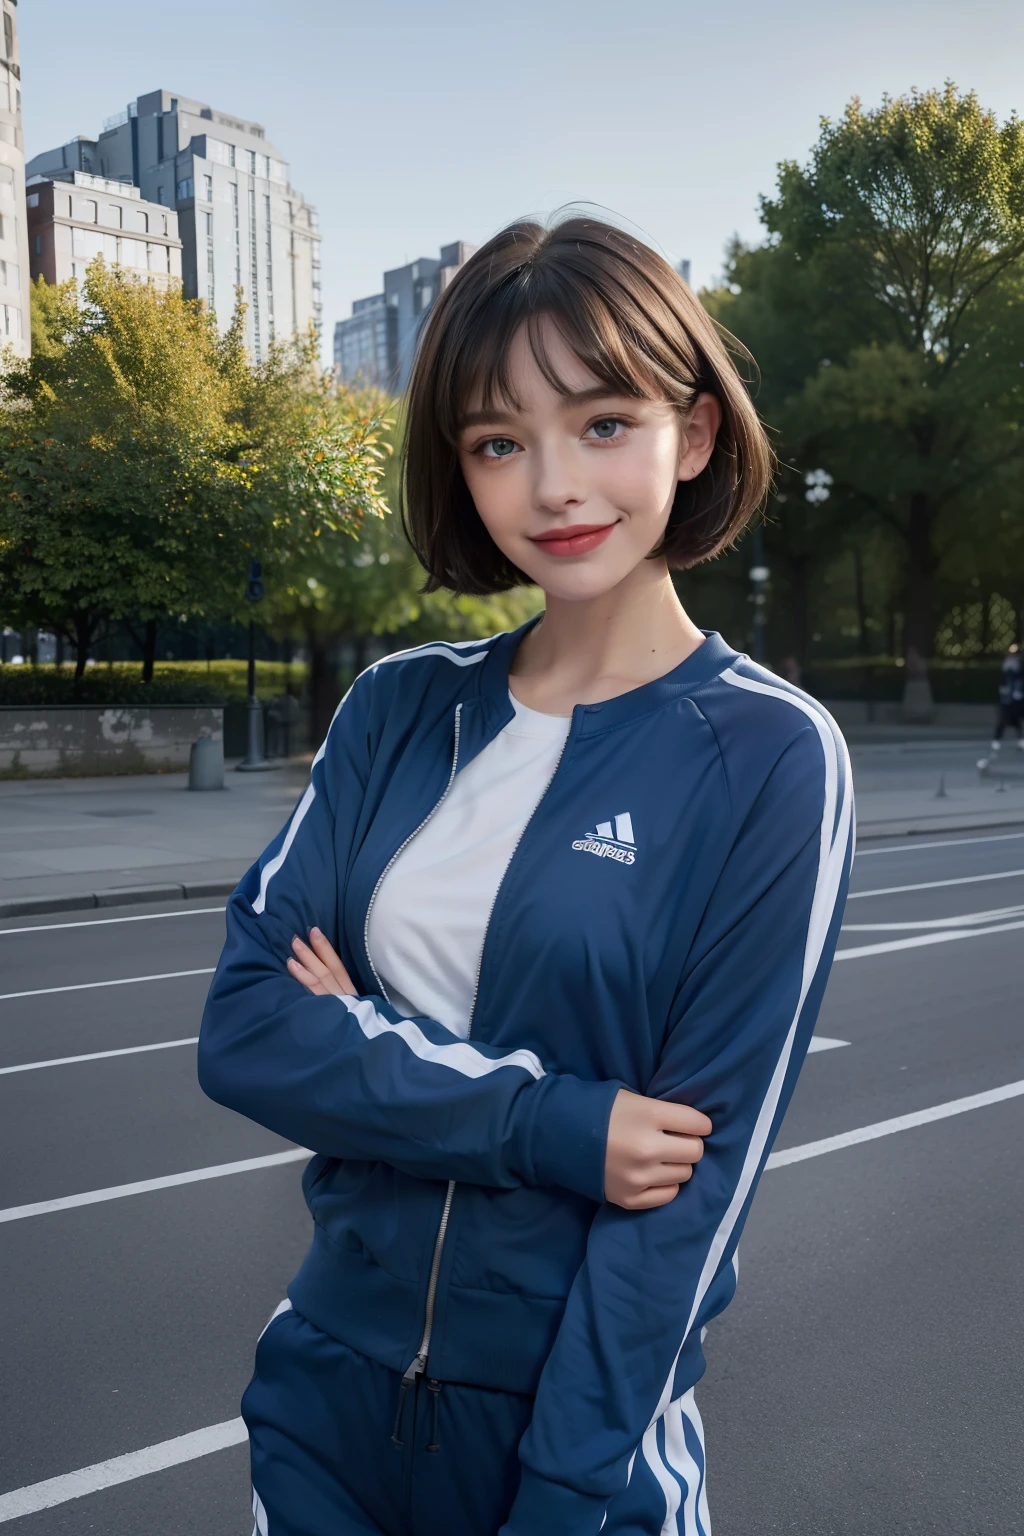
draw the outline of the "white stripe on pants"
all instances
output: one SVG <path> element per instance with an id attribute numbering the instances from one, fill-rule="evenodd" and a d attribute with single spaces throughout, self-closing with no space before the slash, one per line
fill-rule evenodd
<path id="1" fill-rule="evenodd" d="M 661 1536 L 711 1536 L 705 1481 L 705 1465 L 703 1427 L 692 1389 L 670 1404 L 660 1420 L 650 1426 L 642 1442 L 643 1456 L 664 1493 L 666 1510 Z M 658 1443 L 659 1425 L 663 1427 L 664 1453 Z M 691 1441 L 686 1440 L 688 1427 Z"/>
<path id="2" fill-rule="evenodd" d="M 268 1528 L 266 1512 L 257 1492 L 253 1488 L 253 1498 L 252 1505 L 254 1516 L 254 1524 L 251 1536 L 268 1536 Z"/>

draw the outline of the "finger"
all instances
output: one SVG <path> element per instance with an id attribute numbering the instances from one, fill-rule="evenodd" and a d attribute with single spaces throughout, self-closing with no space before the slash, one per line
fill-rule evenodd
<path id="1" fill-rule="evenodd" d="M 355 992 L 351 978 L 340 956 L 320 929 L 314 926 L 310 931 L 310 943 L 317 956 L 340 983 L 344 992 Z"/>
<path id="2" fill-rule="evenodd" d="M 704 1154 L 704 1143 L 701 1138 L 686 1136 L 673 1135 L 665 1138 L 665 1143 L 660 1160 L 665 1166 L 674 1167 L 681 1164 L 693 1164 L 699 1162 Z"/>
<path id="3" fill-rule="evenodd" d="M 295 958 L 289 958 L 285 966 L 291 975 L 310 991 L 319 994 L 326 994 L 326 988 L 320 979 L 307 970 Z"/>
<path id="4" fill-rule="evenodd" d="M 331 969 L 344 968 L 340 957 L 328 938 L 318 927 L 312 926 L 309 932 L 309 943 L 318 958 Z"/>
<path id="5" fill-rule="evenodd" d="M 662 1109 L 661 1122 L 662 1129 L 669 1134 L 703 1136 L 711 1135 L 712 1123 L 705 1114 L 689 1106 L 663 1101 L 659 1101 Z"/>
<path id="6" fill-rule="evenodd" d="M 300 937 L 297 935 L 292 938 L 292 950 L 295 957 L 304 968 L 320 978 L 324 978 L 330 974 L 329 969 Z"/>
<path id="7" fill-rule="evenodd" d="M 643 1191 L 624 1200 L 623 1208 L 633 1210 L 645 1210 L 657 1208 L 671 1203 L 679 1193 L 679 1184 L 670 1184 L 666 1185 L 650 1186 Z"/>

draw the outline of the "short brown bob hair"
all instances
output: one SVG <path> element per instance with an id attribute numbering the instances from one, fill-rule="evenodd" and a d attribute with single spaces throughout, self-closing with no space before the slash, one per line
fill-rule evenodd
<path id="1" fill-rule="evenodd" d="M 567 392 L 543 352 L 541 321 L 550 319 L 578 359 L 615 394 L 669 401 L 684 414 L 701 392 L 713 393 L 722 407 L 722 423 L 709 463 L 697 478 L 679 484 L 664 537 L 656 551 L 678 569 L 709 559 L 734 542 L 766 496 L 774 455 L 727 345 L 749 360 L 746 350 L 717 328 L 682 279 L 663 257 L 622 229 L 588 217 L 570 217 L 548 229 L 534 222 L 512 223 L 476 252 L 437 300 L 424 331 L 409 390 L 403 478 L 403 518 L 407 536 L 428 573 L 427 592 L 444 587 L 462 594 L 494 594 L 531 580 L 500 552 L 481 522 L 464 481 L 456 449 L 468 402 L 479 392 L 487 406 L 499 399 L 516 408 L 509 375 L 509 348 L 524 324 L 538 365 L 554 388 Z"/>

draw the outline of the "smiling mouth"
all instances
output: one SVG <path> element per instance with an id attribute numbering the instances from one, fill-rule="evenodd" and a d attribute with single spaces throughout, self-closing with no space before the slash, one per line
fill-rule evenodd
<path id="1" fill-rule="evenodd" d="M 600 525 L 575 525 L 554 530 L 542 535 L 535 536 L 530 540 L 547 554 L 557 556 L 581 555 L 595 549 L 608 538 L 616 523 Z"/>

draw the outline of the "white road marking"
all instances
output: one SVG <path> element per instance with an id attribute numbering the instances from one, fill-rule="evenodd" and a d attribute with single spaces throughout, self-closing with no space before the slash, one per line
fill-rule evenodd
<path id="1" fill-rule="evenodd" d="M 241 1418 L 220 1423 L 134 1452 L 0 1495 L 0 1522 L 20 1517 L 244 1442 L 247 1435 Z M 766 1167 L 769 1171 L 1023 1095 L 1023 1080 L 927 1109 L 770 1154 Z M 222 1170 L 199 1170 L 199 1176 L 214 1176 L 219 1172 L 310 1155 L 299 1150 L 273 1159 L 252 1160 L 249 1164 L 228 1165 Z M 124 1192 L 134 1192 L 140 1186 L 123 1186 Z M 161 1181 L 152 1181 L 145 1187 L 162 1187 Z M 107 1198 L 110 1192 L 98 1192 Z"/>
<path id="2" fill-rule="evenodd" d="M 81 1207 L 164 1189 L 307 1160 L 313 1155 L 308 1149 L 296 1148 L 273 1154 L 95 1190 L 0 1210 L 0 1224 Z"/>
<path id="3" fill-rule="evenodd" d="M 173 918 L 222 913 L 227 909 L 223 906 L 218 907 L 135 915 L 112 918 L 65 922 L 0 930 L 0 936 L 96 926 L 155 920 L 165 918 Z"/>
<path id="4" fill-rule="evenodd" d="M 813 1035 L 808 1047 L 808 1054 L 817 1052 L 826 1051 L 848 1046 L 850 1042 L 836 1038 Z"/>
<path id="5" fill-rule="evenodd" d="M 941 841 L 919 842 L 877 849 L 857 849 L 857 858 L 905 852 L 915 852 L 922 849 L 941 848 L 1005 841 L 1024 838 L 1024 832 L 1015 834 L 1005 834 L 971 838 L 947 839 Z"/>
<path id="6" fill-rule="evenodd" d="M 133 984 L 213 974 L 215 967 L 202 968 L 108 980 L 15 992 L 8 994 L 0 994 L 0 1001 L 11 1000 L 100 988 Z"/>
<path id="7" fill-rule="evenodd" d="M 1024 920 L 996 926 L 934 932 L 896 940 L 886 941 L 870 945 L 846 947 L 836 951 L 834 962 L 866 957 L 992 934 L 1006 933 L 1024 928 Z"/>
<path id="8" fill-rule="evenodd" d="M 893 923 L 843 923 L 843 932 L 905 931 L 927 929 L 937 930 L 972 927 L 987 924 L 1002 923 L 1024 916 L 1024 905 L 1018 904 L 1014 906 L 940 918 L 915 920 Z"/>
<path id="9" fill-rule="evenodd" d="M 94 1492 L 154 1473 L 245 1442 L 247 1435 L 243 1420 L 237 1417 L 97 1464 L 0 1495 L 0 1523 L 44 1510 Z"/>
<path id="10" fill-rule="evenodd" d="M 766 1164 L 766 1169 L 775 1169 L 865 1142 L 897 1133 L 1024 1095 L 1024 1080 L 1006 1085 L 915 1112 L 892 1118 L 830 1137 L 772 1153 Z"/>
<path id="11" fill-rule="evenodd" d="M 131 1047 L 44 1060 L 0 1068 L 0 1076 L 60 1066 L 187 1046 L 198 1044 L 198 1037 L 187 1038 Z"/>
<path id="12" fill-rule="evenodd" d="M 847 901 L 946 887 L 956 886 L 1024 876 L 1024 868 L 1008 871 L 891 887 L 848 893 Z"/>

